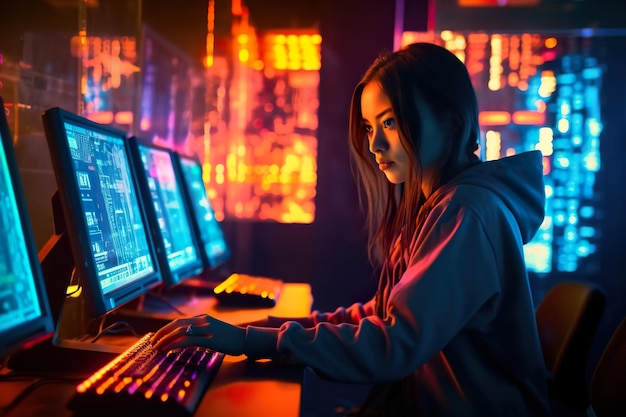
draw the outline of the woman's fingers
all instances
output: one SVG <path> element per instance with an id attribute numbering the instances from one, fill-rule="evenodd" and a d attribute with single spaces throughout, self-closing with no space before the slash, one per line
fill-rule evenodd
<path id="1" fill-rule="evenodd" d="M 157 349 L 173 348 L 174 345 L 183 346 L 192 345 L 194 341 L 186 340 L 192 336 L 197 337 L 205 337 L 209 335 L 207 332 L 208 328 L 208 323 L 209 317 L 204 315 L 183 319 L 177 319 L 164 326 L 160 329 L 152 336 L 151 341 L 152 345 Z M 199 339 L 194 338 L 195 342 Z"/>
<path id="2" fill-rule="evenodd" d="M 163 351 L 170 350 L 174 348 L 195 345 L 208 347 L 228 354 L 235 355 L 243 354 L 245 343 L 245 329 L 243 328 L 226 323 L 207 315 L 203 315 L 190 318 L 176 320 L 159 329 L 151 339 L 151 342 L 154 348 Z"/>
<path id="3" fill-rule="evenodd" d="M 185 322 L 191 319 L 176 319 L 161 328 L 155 332 L 150 341 L 154 344 L 154 343 L 181 326 L 185 326 L 190 323 Z"/>

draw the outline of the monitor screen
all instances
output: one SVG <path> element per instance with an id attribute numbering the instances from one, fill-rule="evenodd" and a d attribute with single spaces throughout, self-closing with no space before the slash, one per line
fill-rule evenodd
<path id="1" fill-rule="evenodd" d="M 162 268 L 164 286 L 170 287 L 187 278 L 200 274 L 204 268 L 197 241 L 192 229 L 190 214 L 184 199 L 182 188 L 174 171 L 173 153 L 168 149 L 155 145 L 148 141 L 137 137 L 132 137 L 128 140 L 132 158 L 137 173 L 138 184 L 144 200 L 150 226 L 154 236 L 159 260 Z"/>
<path id="2" fill-rule="evenodd" d="M 86 298 L 85 307 L 90 317 L 99 317 L 134 299 L 161 284 L 162 280 L 140 196 L 136 188 L 135 177 L 128 155 L 126 144 L 126 135 L 123 131 L 99 124 L 59 108 L 54 108 L 43 112 L 44 127 L 55 173 L 65 227 L 68 235 L 75 268 L 72 281 L 78 281 L 81 291 Z"/>
<path id="3" fill-rule="evenodd" d="M 176 166 L 180 173 L 183 180 L 186 197 L 187 198 L 193 214 L 193 225 L 203 248 L 203 258 L 206 264 L 207 268 L 215 268 L 226 262 L 230 257 L 230 249 L 225 239 L 221 226 L 216 217 L 206 192 L 205 184 L 203 180 L 202 166 L 197 157 L 175 153 Z"/>
<path id="4" fill-rule="evenodd" d="M 0 212 L 0 232 L 4 238 L 0 240 L 0 358 L 4 358 L 17 351 L 26 348 L 28 344 L 51 334 L 54 328 L 54 324 L 46 296 L 45 285 L 38 259 L 31 227 L 13 147 L 13 140 L 8 126 L 4 103 L 0 96 L 0 204 L 2 208 Z"/>

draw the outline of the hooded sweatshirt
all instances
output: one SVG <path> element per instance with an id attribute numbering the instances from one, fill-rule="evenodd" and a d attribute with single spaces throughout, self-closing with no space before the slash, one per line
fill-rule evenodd
<path id="1" fill-rule="evenodd" d="M 412 238 L 410 247 L 401 255 L 407 268 L 392 268 L 392 275 L 379 290 L 384 292 L 384 316 L 374 314 L 374 299 L 329 313 L 314 312 L 308 321 L 287 321 L 277 328 L 247 326 L 245 354 L 251 358 L 277 358 L 283 356 L 309 366 L 320 374 L 337 381 L 372 384 L 389 399 L 397 393 L 400 415 L 441 416 L 529 416 L 538 417 L 548 415 L 547 374 L 538 337 L 533 304 L 523 253 L 523 245 L 532 239 L 543 220 L 545 200 L 541 152 L 531 151 L 497 160 L 480 163 L 462 172 L 430 196 L 428 206 L 432 208 Z"/>

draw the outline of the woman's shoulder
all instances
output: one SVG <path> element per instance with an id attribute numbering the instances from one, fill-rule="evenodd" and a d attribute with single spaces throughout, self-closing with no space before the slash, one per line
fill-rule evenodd
<path id="1" fill-rule="evenodd" d="M 475 183 L 458 182 L 445 188 L 437 200 L 434 206 L 446 205 L 450 205 L 469 208 L 480 208 L 492 204 L 499 204 L 501 201 L 496 192 L 491 189 Z"/>
<path id="2" fill-rule="evenodd" d="M 483 162 L 467 169 L 440 189 L 441 194 L 440 199 L 466 206 L 482 208 L 492 205 L 503 205 L 512 211 L 521 210 L 542 211 L 545 199 L 545 193 L 541 154 L 537 151 L 528 151 L 520 154 L 491 161 Z"/>
<path id="3" fill-rule="evenodd" d="M 494 219 L 502 219 L 511 224 L 517 224 L 526 241 L 534 234 L 543 220 L 545 212 L 545 191 L 542 174 L 538 167 L 533 166 L 537 163 L 536 154 L 530 154 L 523 157 L 484 163 L 472 168 L 440 189 L 438 199 L 434 205 L 434 209 L 439 211 L 444 210 L 451 215 L 456 211 L 469 210 L 477 215 L 484 224 L 501 224 Z"/>

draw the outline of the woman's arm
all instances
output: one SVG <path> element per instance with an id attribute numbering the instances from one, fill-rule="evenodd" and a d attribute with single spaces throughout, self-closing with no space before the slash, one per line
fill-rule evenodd
<path id="1" fill-rule="evenodd" d="M 327 312 L 313 311 L 308 317 L 294 317 L 276 316 L 270 315 L 263 319 L 243 324 L 242 327 L 250 326 L 261 327 L 278 328 L 286 322 L 296 322 L 305 328 L 309 328 L 313 327 L 319 323 L 326 322 L 337 324 L 342 323 L 347 323 L 356 324 L 364 317 L 374 314 L 374 298 L 365 303 L 355 303 L 347 308 L 343 307 L 339 307 L 333 312 Z"/>

